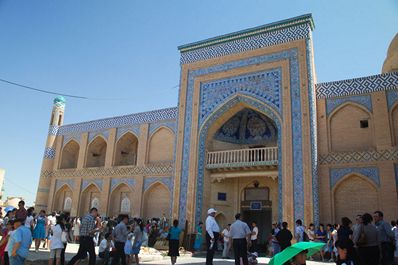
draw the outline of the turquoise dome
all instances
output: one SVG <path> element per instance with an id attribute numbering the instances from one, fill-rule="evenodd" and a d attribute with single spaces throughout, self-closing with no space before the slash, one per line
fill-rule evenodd
<path id="1" fill-rule="evenodd" d="M 60 107 L 64 107 L 65 105 L 66 100 L 65 99 L 63 96 L 57 96 L 54 100 L 53 102 L 55 106 Z"/>

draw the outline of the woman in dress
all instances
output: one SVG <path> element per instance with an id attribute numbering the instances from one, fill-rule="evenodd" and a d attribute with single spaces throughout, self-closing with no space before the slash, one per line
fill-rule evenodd
<path id="1" fill-rule="evenodd" d="M 73 222 L 73 233 L 74 241 L 76 244 L 79 240 L 80 232 L 80 224 L 81 226 L 80 218 L 78 217 L 76 217 Z"/>
<path id="2" fill-rule="evenodd" d="M 176 262 L 179 255 L 179 241 L 180 235 L 182 231 L 178 226 L 179 223 L 178 220 L 174 220 L 173 222 L 173 226 L 170 228 L 168 237 L 169 241 L 169 249 L 168 256 L 172 257 L 171 258 L 171 264 L 174 265 Z"/>
<path id="3" fill-rule="evenodd" d="M 41 210 L 35 221 L 36 225 L 33 232 L 33 238 L 35 241 L 35 251 L 38 252 L 41 240 L 45 240 L 46 238 L 46 231 L 47 219 L 46 214 L 44 210 Z"/>
<path id="4" fill-rule="evenodd" d="M 135 227 L 134 232 L 134 240 L 133 244 L 132 253 L 134 256 L 136 264 L 139 265 L 139 258 L 138 254 L 139 254 L 142 243 L 143 236 L 144 232 L 144 225 L 142 220 L 140 219 L 136 220 L 137 224 Z"/>
<path id="5" fill-rule="evenodd" d="M 200 221 L 196 229 L 196 235 L 194 245 L 194 249 L 195 251 L 199 251 L 201 249 L 203 237 L 203 232 L 202 225 L 203 227 L 203 222 Z"/>

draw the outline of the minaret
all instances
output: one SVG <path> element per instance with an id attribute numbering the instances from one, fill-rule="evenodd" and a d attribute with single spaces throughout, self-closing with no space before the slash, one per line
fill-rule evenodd
<path id="1" fill-rule="evenodd" d="M 47 138 L 41 170 L 38 188 L 35 203 L 35 209 L 38 213 L 42 209 L 46 210 L 51 206 L 47 205 L 49 198 L 49 194 L 51 182 L 51 178 L 53 173 L 54 166 L 55 150 L 55 141 L 59 127 L 63 124 L 65 105 L 65 98 L 61 96 L 57 96 L 54 100 Z"/>

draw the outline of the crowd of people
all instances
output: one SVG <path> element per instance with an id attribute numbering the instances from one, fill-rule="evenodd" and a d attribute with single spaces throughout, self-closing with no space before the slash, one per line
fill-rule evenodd
<path id="1" fill-rule="evenodd" d="M 114 218 L 101 218 L 97 209 L 93 207 L 89 213 L 81 218 L 77 217 L 72 218 L 66 213 L 52 213 L 47 216 L 44 210 L 35 215 L 33 207 L 25 209 L 25 203 L 20 201 L 17 209 L 8 209 L 5 217 L 0 216 L 0 260 L 3 265 L 23 265 L 33 241 L 33 248 L 37 252 L 41 246 L 50 250 L 49 259 L 49 265 L 65 265 L 65 249 L 69 242 L 79 243 L 79 248 L 77 253 L 66 265 L 74 265 L 79 261 L 88 257 L 90 265 L 96 264 L 97 255 L 94 248 L 98 245 L 98 255 L 103 265 L 130 264 L 140 264 L 139 255 L 141 246 L 155 247 L 158 240 L 167 241 L 172 265 L 176 263 L 179 255 L 180 239 L 182 231 L 176 219 L 170 226 L 165 216 L 145 221 L 139 218 L 131 219 L 128 215 L 122 214 Z M 215 252 L 222 249 L 222 258 L 229 258 L 233 250 L 236 265 L 246 265 L 257 264 L 258 252 L 266 252 L 272 257 L 290 246 L 293 242 L 319 242 L 325 244 L 319 253 L 319 260 L 351 265 L 389 265 L 398 262 L 398 221 L 389 223 L 385 221 L 382 211 L 375 211 L 372 215 L 368 213 L 356 216 L 354 225 L 348 217 L 341 218 L 341 224 L 320 224 L 316 226 L 312 223 L 305 227 L 301 219 L 296 221 L 293 233 L 289 230 L 287 222 L 273 224 L 267 247 L 258 245 L 260 232 L 256 222 L 250 222 L 251 227 L 243 221 L 240 213 L 235 214 L 235 221 L 221 230 L 215 218 L 217 211 L 210 207 L 205 224 L 199 222 L 196 228 L 195 240 L 193 247 L 195 251 L 201 251 L 206 240 L 206 265 L 212 265 Z M 296 259 L 300 259 L 306 255 L 298 255 Z"/>

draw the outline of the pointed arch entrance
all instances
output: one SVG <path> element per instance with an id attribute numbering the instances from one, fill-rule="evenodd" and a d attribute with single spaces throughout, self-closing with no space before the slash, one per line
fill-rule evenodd
<path id="1" fill-rule="evenodd" d="M 159 218 L 163 216 L 163 213 L 165 216 L 169 216 L 170 210 L 170 192 L 168 188 L 164 184 L 159 182 L 156 182 L 150 186 L 144 193 L 144 197 L 143 216 L 146 219 L 155 218 Z"/>
<path id="2" fill-rule="evenodd" d="M 55 211 L 70 212 L 72 207 L 72 202 L 73 194 L 72 190 L 68 185 L 64 184 L 63 186 L 56 191 L 54 202 L 53 210 Z"/>
<path id="3" fill-rule="evenodd" d="M 113 189 L 110 196 L 109 204 L 109 216 L 116 216 L 121 213 L 123 214 L 127 214 L 131 216 L 133 212 L 133 192 L 131 188 L 127 185 L 124 183 L 120 183 L 117 187 Z"/>
<path id="4" fill-rule="evenodd" d="M 94 207 L 99 208 L 100 206 L 100 202 L 101 194 L 99 188 L 94 184 L 92 183 L 88 186 L 87 186 L 81 194 L 80 199 L 80 205 L 79 216 L 83 216 L 88 213 L 91 208 Z"/>

